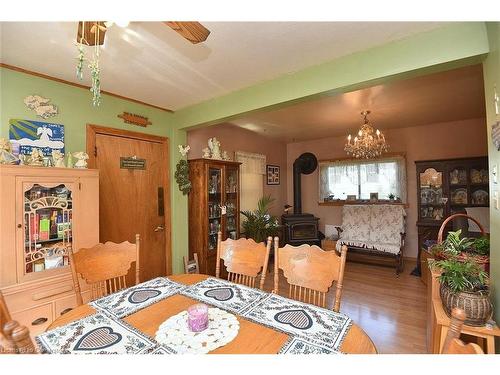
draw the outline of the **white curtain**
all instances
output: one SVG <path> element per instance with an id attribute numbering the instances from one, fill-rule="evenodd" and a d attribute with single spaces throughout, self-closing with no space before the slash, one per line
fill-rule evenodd
<path id="1" fill-rule="evenodd" d="M 240 211 L 249 210 L 255 210 L 257 207 L 257 202 L 263 195 L 264 178 L 266 171 L 266 156 L 261 154 L 250 153 L 238 151 L 235 154 L 236 161 L 241 162 L 240 171 L 240 188 L 241 192 L 240 201 Z"/>
<path id="2" fill-rule="evenodd" d="M 359 199 L 369 199 L 370 192 L 377 192 L 379 195 L 379 199 L 387 199 L 387 196 L 391 193 L 400 198 L 402 202 L 406 203 L 407 199 L 406 160 L 403 156 L 393 156 L 391 157 L 366 160 L 351 159 L 335 161 L 326 161 L 320 162 L 319 185 L 319 201 L 322 202 L 328 197 L 333 195 L 333 199 L 338 199 L 345 200 L 348 195 L 354 195 Z"/>

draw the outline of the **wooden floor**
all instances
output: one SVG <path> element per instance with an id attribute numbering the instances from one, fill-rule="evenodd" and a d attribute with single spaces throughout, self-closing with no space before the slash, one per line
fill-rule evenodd
<path id="1" fill-rule="evenodd" d="M 347 263 L 340 311 L 346 314 L 368 334 L 375 344 L 379 353 L 385 354 L 394 353 L 426 353 L 425 339 L 426 331 L 426 312 L 425 287 L 418 277 L 408 275 L 416 264 L 407 261 L 403 272 L 397 278 L 394 268 L 350 262 Z M 285 279 L 280 276 L 280 294 L 286 295 L 288 288 Z M 265 289 L 271 292 L 273 285 L 272 271 L 265 281 Z M 333 287 L 328 294 L 328 306 L 332 307 L 334 292 Z"/>

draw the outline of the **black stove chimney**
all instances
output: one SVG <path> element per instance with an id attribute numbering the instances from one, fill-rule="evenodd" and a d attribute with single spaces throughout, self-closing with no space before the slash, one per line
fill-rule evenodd
<path id="1" fill-rule="evenodd" d="M 293 185 L 294 207 L 294 214 L 302 214 L 301 186 L 301 174 L 310 174 L 316 169 L 318 164 L 317 159 L 314 154 L 308 152 L 302 154 L 294 161 L 293 166 Z"/>

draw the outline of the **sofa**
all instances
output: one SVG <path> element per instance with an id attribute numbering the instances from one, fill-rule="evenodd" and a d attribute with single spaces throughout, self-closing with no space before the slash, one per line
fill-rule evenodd
<path id="1" fill-rule="evenodd" d="M 403 268 L 403 253 L 405 233 L 405 221 L 406 213 L 402 205 L 388 204 L 365 204 L 361 205 L 351 204 L 347 204 L 343 206 L 342 215 L 342 225 L 337 228 L 339 234 L 339 238 L 335 247 L 339 252 L 343 244 L 349 247 L 349 252 L 354 251 L 386 257 L 395 257 L 396 274 L 399 275 Z"/>

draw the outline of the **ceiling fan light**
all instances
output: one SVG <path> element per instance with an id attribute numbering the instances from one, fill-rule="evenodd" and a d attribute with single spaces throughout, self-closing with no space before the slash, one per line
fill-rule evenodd
<path id="1" fill-rule="evenodd" d="M 121 20 L 117 21 L 114 21 L 115 24 L 120 27 L 124 28 L 128 26 L 130 22 L 128 21 Z"/>

